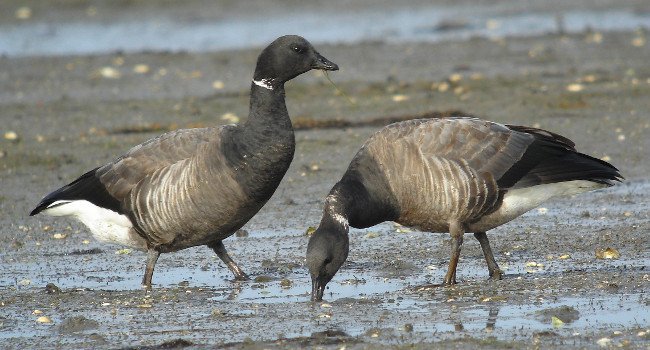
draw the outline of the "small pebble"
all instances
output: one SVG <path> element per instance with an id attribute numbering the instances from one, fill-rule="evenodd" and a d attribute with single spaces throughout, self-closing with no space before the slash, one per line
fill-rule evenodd
<path id="1" fill-rule="evenodd" d="M 605 337 L 600 339 L 596 342 L 599 346 L 603 347 L 607 347 L 611 344 L 612 340 L 609 338 Z"/>
<path id="2" fill-rule="evenodd" d="M 4 133 L 4 138 L 9 141 L 18 141 L 19 139 L 19 137 L 17 133 L 13 131 L 8 131 Z"/>
<path id="3" fill-rule="evenodd" d="M 539 208 L 538 209 L 538 213 L 541 214 L 546 214 L 548 213 L 548 209 L 543 207 Z"/>
<path id="4" fill-rule="evenodd" d="M 216 90 L 220 90 L 224 88 L 225 86 L 224 82 L 220 80 L 215 80 L 212 84 L 212 88 Z"/>
<path id="5" fill-rule="evenodd" d="M 24 6 L 23 7 L 19 7 L 15 12 L 15 16 L 17 19 L 24 20 L 30 19 L 32 16 L 32 11 L 30 7 Z"/>
<path id="6" fill-rule="evenodd" d="M 603 38 L 603 37 L 602 33 L 596 32 L 594 32 L 587 36 L 586 41 L 589 42 L 598 44 L 602 42 Z"/>
<path id="7" fill-rule="evenodd" d="M 221 317 L 225 315 L 225 314 L 222 310 L 218 309 L 213 309 L 211 313 L 212 316 L 215 317 Z"/>
<path id="8" fill-rule="evenodd" d="M 148 65 L 144 64 L 138 64 L 134 66 L 133 71 L 136 73 L 140 74 L 144 74 L 149 73 L 150 69 L 150 68 Z"/>
<path id="9" fill-rule="evenodd" d="M 565 322 L 564 322 L 560 319 L 558 317 L 552 316 L 551 319 L 551 323 L 554 328 L 561 328 L 563 325 L 564 327 Z"/>
<path id="10" fill-rule="evenodd" d="M 451 82 L 457 83 L 458 82 L 463 78 L 461 74 L 455 73 L 449 76 L 448 80 Z"/>
<path id="11" fill-rule="evenodd" d="M 61 289 L 53 283 L 48 283 L 45 288 L 45 292 L 49 294 L 57 294 L 61 293 Z"/>
<path id="12" fill-rule="evenodd" d="M 97 8 L 94 6 L 89 6 L 86 10 L 86 15 L 87 15 L 91 17 L 97 15 Z"/>
<path id="13" fill-rule="evenodd" d="M 286 278 L 285 278 L 280 281 L 280 286 L 283 288 L 290 288 L 292 286 L 293 282 L 290 280 Z"/>
<path id="14" fill-rule="evenodd" d="M 493 30 L 498 28 L 501 26 L 501 22 L 498 20 L 492 19 L 488 19 L 486 23 L 486 28 L 490 30 Z"/>
<path id="15" fill-rule="evenodd" d="M 615 260 L 620 258 L 620 254 L 619 251 L 614 248 L 608 247 L 609 248 L 601 249 L 597 249 L 595 253 L 597 259 L 611 259 Z"/>
<path id="16" fill-rule="evenodd" d="M 32 314 L 35 315 L 40 315 L 44 313 L 40 310 L 37 309 L 33 311 Z"/>
<path id="17" fill-rule="evenodd" d="M 594 82 L 598 79 L 597 78 L 595 75 L 587 75 L 585 76 L 581 79 L 585 82 L 593 83 Z"/>
<path id="18" fill-rule="evenodd" d="M 261 275 L 254 278 L 254 282 L 259 283 L 267 283 L 272 281 L 273 280 L 271 276 Z"/>
<path id="19" fill-rule="evenodd" d="M 583 90 L 584 90 L 584 85 L 577 83 L 573 83 L 575 84 L 569 84 L 566 88 L 567 91 L 572 92 L 579 92 Z"/>
<path id="20" fill-rule="evenodd" d="M 47 316 L 41 316 L 37 318 L 36 322 L 44 324 L 51 324 L 52 322 L 51 318 Z"/>
<path id="21" fill-rule="evenodd" d="M 238 123 L 240 119 L 236 114 L 229 112 L 227 112 L 221 116 L 221 120 L 228 121 L 226 122 L 233 123 Z"/>
<path id="22" fill-rule="evenodd" d="M 397 102 L 401 102 L 406 101 L 410 99 L 411 98 L 407 95 L 397 94 L 399 95 L 393 95 L 392 97 L 392 101 Z"/>
<path id="23" fill-rule="evenodd" d="M 641 47 L 645 45 L 645 42 L 646 44 L 645 38 L 641 37 L 637 37 L 632 40 L 632 45 L 636 47 Z"/>
<path id="24" fill-rule="evenodd" d="M 99 70 L 99 75 L 104 78 L 111 79 L 117 79 L 121 77 L 121 73 L 116 69 L 111 67 L 104 67 Z"/>
<path id="25" fill-rule="evenodd" d="M 57 233 L 55 234 L 54 234 L 51 236 L 55 239 L 65 239 L 67 236 L 67 234 Z"/>
<path id="26" fill-rule="evenodd" d="M 473 73 L 470 77 L 471 80 L 480 80 L 484 79 L 484 75 L 481 73 Z"/>
<path id="27" fill-rule="evenodd" d="M 18 285 L 23 286 L 27 286 L 31 284 L 31 280 L 27 279 L 23 279 L 19 281 L 18 280 Z"/>

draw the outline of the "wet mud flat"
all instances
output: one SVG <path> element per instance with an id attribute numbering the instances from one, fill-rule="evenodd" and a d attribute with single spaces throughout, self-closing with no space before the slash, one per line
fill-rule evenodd
<path id="1" fill-rule="evenodd" d="M 95 242 L 81 225 L 71 220 L 26 216 L 42 195 L 150 137 L 174 128 L 224 124 L 246 119 L 248 81 L 258 49 L 209 53 L 150 53 L 63 57 L 0 58 L 2 114 L 0 224 L 0 344 L 3 348 L 47 347 L 62 348 L 298 348 L 308 346 L 355 349 L 384 347 L 403 348 L 646 348 L 650 340 L 649 300 L 650 274 L 649 218 L 650 80 L 650 48 L 644 32 L 589 33 L 492 40 L 482 39 L 434 44 L 386 44 L 378 42 L 318 47 L 343 69 L 330 76 L 355 103 L 351 103 L 318 74 L 298 79 L 287 86 L 287 105 L 298 130 L 295 160 L 274 197 L 240 234 L 223 242 L 253 280 L 237 284 L 215 255 L 203 246 L 161 256 L 150 293 L 139 289 L 145 254 Z M 310 282 L 304 263 L 308 227 L 318 225 L 322 200 L 365 139 L 385 121 L 404 119 L 455 109 L 504 123 L 532 125 L 558 132 L 574 140 L 579 150 L 614 163 L 626 177 L 625 183 L 609 189 L 555 201 L 489 233 L 497 261 L 507 274 L 503 281 L 489 282 L 479 243 L 467 235 L 459 265 L 457 287 L 440 287 L 448 262 L 449 244 L 447 235 L 423 233 L 386 223 L 366 230 L 352 230 L 350 257 L 325 294 L 325 303 L 309 303 Z"/>

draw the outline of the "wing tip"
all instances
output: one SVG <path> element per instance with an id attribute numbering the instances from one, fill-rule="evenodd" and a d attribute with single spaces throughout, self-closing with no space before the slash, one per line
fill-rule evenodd
<path id="1" fill-rule="evenodd" d="M 38 214 L 46 208 L 47 208 L 48 204 L 43 203 L 45 202 L 40 202 L 29 214 L 29 216 L 34 216 Z"/>

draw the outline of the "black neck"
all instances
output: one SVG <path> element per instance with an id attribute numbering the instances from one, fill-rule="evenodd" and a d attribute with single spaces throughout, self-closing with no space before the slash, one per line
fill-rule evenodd
<path id="1" fill-rule="evenodd" d="M 268 88 L 251 83 L 251 95 L 249 109 L 249 117 L 244 126 L 246 130 L 256 133 L 262 132 L 262 136 L 266 135 L 271 130 L 288 132 L 293 133 L 293 129 L 286 105 L 284 86 L 280 85 Z"/>
<path id="2" fill-rule="evenodd" d="M 252 84 L 249 116 L 247 121 L 234 128 L 222 142 L 225 149 L 224 154 L 232 168 L 237 169 L 238 175 L 243 182 L 250 181 L 243 186 L 250 197 L 265 201 L 271 196 L 289 167 L 295 151 L 295 136 L 285 103 L 284 90 L 282 86 L 272 90 Z"/>
<path id="3" fill-rule="evenodd" d="M 397 212 L 390 201 L 379 200 L 373 197 L 362 183 L 358 181 L 351 181 L 345 177 L 341 181 L 334 186 L 329 195 L 325 205 L 325 213 L 331 213 L 330 216 L 341 215 L 349 221 L 349 225 L 356 228 L 365 228 L 370 227 L 385 221 L 396 220 L 398 217 Z"/>

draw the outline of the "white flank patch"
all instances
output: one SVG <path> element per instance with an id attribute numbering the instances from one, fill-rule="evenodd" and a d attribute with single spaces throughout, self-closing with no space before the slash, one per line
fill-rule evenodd
<path id="1" fill-rule="evenodd" d="M 514 212 L 523 213 L 532 209 L 540 205 L 544 202 L 558 196 L 569 196 L 604 187 L 604 185 L 589 181 L 583 180 L 575 180 L 573 181 L 563 182 L 548 184 L 534 186 L 526 188 L 512 190 L 508 191 L 504 197 L 502 208 L 508 212 Z"/>
<path id="2" fill-rule="evenodd" d="M 56 201 L 42 212 L 51 216 L 72 216 L 76 218 L 89 228 L 93 235 L 97 240 L 111 243 L 116 243 L 136 248 L 140 248 L 140 244 L 131 238 L 130 231 L 133 225 L 127 216 L 118 213 L 108 209 L 97 206 L 90 202 L 85 200 L 76 200 L 72 201 Z"/>
<path id="3" fill-rule="evenodd" d="M 585 180 L 576 180 L 572 181 L 540 185 L 508 191 L 504 197 L 501 207 L 495 212 L 484 217 L 476 223 L 469 226 L 472 231 L 485 231 L 503 224 L 537 207 L 543 203 L 555 197 L 564 196 L 569 196 L 605 187 L 605 185 Z"/>
<path id="4" fill-rule="evenodd" d="M 262 87 L 269 90 L 273 90 L 273 88 L 271 85 L 271 80 L 267 79 L 263 79 L 258 81 L 257 80 L 253 80 L 253 83 L 258 86 Z"/>

